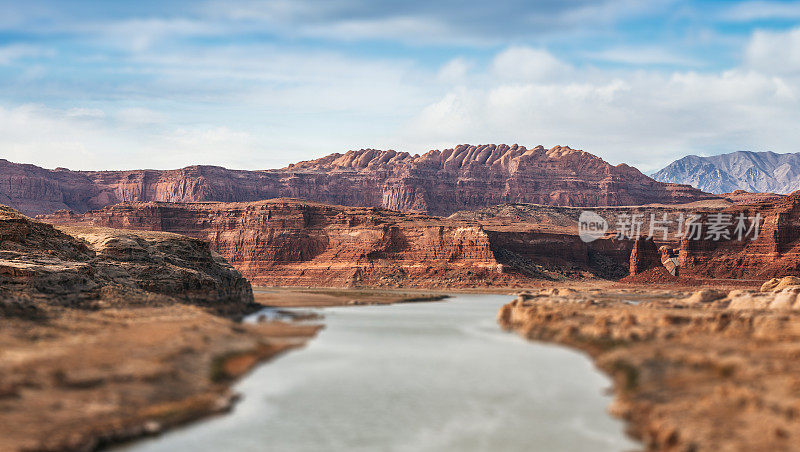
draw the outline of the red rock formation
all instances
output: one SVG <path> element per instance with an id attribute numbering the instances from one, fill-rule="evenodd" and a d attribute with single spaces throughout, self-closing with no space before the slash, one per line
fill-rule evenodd
<path id="1" fill-rule="evenodd" d="M 712 209 L 705 203 L 663 207 L 659 206 L 591 209 L 609 222 L 609 232 L 615 231 L 614 218 L 619 215 L 639 215 L 643 222 L 640 233 L 648 234 L 648 219 L 651 215 L 658 219 L 667 213 L 670 220 L 666 241 L 659 232 L 655 237 L 657 244 L 665 246 L 663 253 L 650 249 L 650 264 L 656 269 L 656 259 L 662 263 L 677 257 L 678 268 L 673 267 L 677 262 L 664 264 L 672 275 L 689 278 L 760 279 L 789 275 L 800 275 L 800 192 L 751 205 L 734 206 L 716 203 Z M 537 229 L 573 235 L 577 230 L 576 222 L 581 209 L 520 204 L 508 204 L 471 212 L 459 212 L 449 218 L 478 221 L 486 228 L 503 229 L 503 225 L 528 223 Z M 700 240 L 690 239 L 678 240 L 681 215 L 685 234 L 685 223 L 692 215 L 701 215 L 703 227 Z M 740 242 L 736 233 L 739 215 L 747 217 L 745 225 L 748 229 L 757 213 L 762 218 L 757 240 L 752 240 L 753 230 Z M 725 217 L 728 225 L 725 229 L 731 238 L 715 241 L 709 234 L 708 226 L 717 215 Z M 646 278 L 626 279 L 631 282 L 654 282 L 666 273 L 654 272 Z M 635 263 L 641 260 L 638 249 L 632 258 Z M 630 270 L 634 274 L 646 269 Z M 559 251 L 564 257 L 570 254 Z"/>
<path id="2" fill-rule="evenodd" d="M 775 201 L 785 197 L 786 195 L 771 193 L 753 193 L 742 190 L 738 190 L 728 193 L 719 195 L 720 197 L 728 200 L 735 204 L 740 205 L 754 204 L 760 202 Z"/>
<path id="3" fill-rule="evenodd" d="M 800 275 L 800 193 L 795 193 L 783 198 L 751 205 L 735 206 L 722 211 L 730 216 L 732 225 L 726 229 L 730 234 L 730 239 L 714 240 L 714 237 L 708 237 L 706 228 L 700 240 L 685 238 L 680 242 L 679 260 L 682 274 L 710 278 L 759 279 L 789 275 Z M 741 241 L 736 232 L 737 218 L 741 215 L 747 218 L 744 224 L 749 227 L 752 223 L 751 218 L 760 215 L 762 219 L 759 227 L 758 238 L 753 240 L 753 232 L 744 235 Z M 701 212 L 705 226 L 710 222 L 709 212 Z"/>
<path id="4" fill-rule="evenodd" d="M 296 173 L 326 174 L 345 173 L 356 175 L 387 174 L 387 178 L 382 180 L 382 206 L 392 209 L 406 211 L 423 211 L 435 214 L 448 214 L 458 210 L 468 210 L 509 202 L 519 202 L 571 206 L 636 205 L 659 202 L 674 203 L 714 198 L 690 187 L 657 183 L 634 168 L 623 164 L 614 166 L 589 153 L 560 146 L 547 150 L 540 146 L 530 149 L 516 145 L 484 145 L 480 146 L 460 145 L 452 149 L 429 152 L 420 156 L 412 156 L 406 153 L 373 150 L 351 151 L 343 155 L 336 154 L 320 159 L 291 165 L 284 170 Z M 292 196 L 307 198 L 301 192 Z"/>
<path id="5" fill-rule="evenodd" d="M 629 275 L 637 275 L 651 269 L 663 267 L 661 260 L 660 253 L 657 247 L 652 239 L 638 238 L 634 242 L 630 257 Z"/>
<path id="6" fill-rule="evenodd" d="M 96 199 L 100 191 L 89 177 L 84 174 L 63 169 L 47 170 L 33 165 L 12 163 L 0 158 L 0 204 L 7 205 L 29 215 L 45 214 L 61 209 L 69 209 L 77 211 L 84 211 L 88 209 L 101 207 L 109 203 Z"/>
<path id="7" fill-rule="evenodd" d="M 621 277 L 625 272 L 620 263 L 627 262 L 629 250 L 624 242 L 603 239 L 586 245 L 574 234 L 538 232 L 527 226 L 496 228 L 473 221 L 445 219 L 418 214 L 405 214 L 384 209 L 334 206 L 288 199 L 277 199 L 248 203 L 122 203 L 80 215 L 63 211 L 45 218 L 58 224 L 81 224 L 174 232 L 205 240 L 240 271 L 257 284 L 295 286 L 387 286 L 450 287 L 512 285 L 531 278 L 600 277 Z"/>
<path id="8" fill-rule="evenodd" d="M 370 149 L 330 155 L 316 160 L 301 162 L 278 170 L 256 171 L 237 171 L 211 166 L 193 166 L 178 170 L 162 171 L 156 170 L 75 172 L 64 170 L 49 171 L 36 167 L 0 161 L 0 200 L 29 214 L 49 213 L 61 207 L 80 212 L 119 202 L 161 201 L 176 202 L 220 201 L 251 201 L 283 197 L 291 197 L 342 205 L 383 207 L 395 210 L 443 215 L 460 210 L 480 208 L 507 202 L 519 202 L 571 206 L 609 206 L 688 202 L 717 198 L 689 186 L 657 182 L 625 164 L 614 166 L 591 154 L 565 147 L 527 149 L 517 145 L 459 145 L 453 149 L 431 151 L 422 155 Z"/>

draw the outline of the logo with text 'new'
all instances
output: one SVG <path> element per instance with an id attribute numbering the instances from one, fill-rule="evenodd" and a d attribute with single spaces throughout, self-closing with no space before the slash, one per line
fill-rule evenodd
<path id="1" fill-rule="evenodd" d="M 583 241 L 588 243 L 603 237 L 608 230 L 608 222 L 598 214 L 592 211 L 583 211 L 580 215 L 578 223 L 579 231 L 579 236 Z"/>

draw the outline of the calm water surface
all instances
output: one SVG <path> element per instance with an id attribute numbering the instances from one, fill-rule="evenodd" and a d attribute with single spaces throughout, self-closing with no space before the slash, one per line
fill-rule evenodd
<path id="1" fill-rule="evenodd" d="M 565 348 L 529 342 L 499 329 L 494 318 L 501 305 L 512 300 L 509 295 L 459 295 L 445 302 L 333 308 L 321 309 L 327 327 L 302 350 L 291 352 L 257 369 L 234 387 L 244 397 L 231 414 L 214 418 L 123 448 L 135 452 L 218 451 L 617 451 L 636 449 L 636 444 L 624 436 L 622 424 L 604 412 L 612 398 L 604 393 L 611 382 L 594 368 L 588 357 Z"/>

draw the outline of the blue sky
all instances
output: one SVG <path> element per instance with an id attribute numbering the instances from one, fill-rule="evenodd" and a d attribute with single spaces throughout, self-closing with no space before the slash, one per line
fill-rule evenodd
<path id="1" fill-rule="evenodd" d="M 48 1 L 0 2 L 0 158 L 52 167 L 63 166 L 75 169 L 174 168 L 197 163 L 250 169 L 269 168 L 330 153 L 369 147 L 418 153 L 463 143 L 517 143 L 529 146 L 568 145 L 590 151 L 614 163 L 629 162 L 648 172 L 688 153 L 705 155 L 740 150 L 800 151 L 800 1 L 764 1 L 752 2 L 656 0 L 556 1 L 424 1 L 384 2 L 364 0 L 194 1 Z"/>

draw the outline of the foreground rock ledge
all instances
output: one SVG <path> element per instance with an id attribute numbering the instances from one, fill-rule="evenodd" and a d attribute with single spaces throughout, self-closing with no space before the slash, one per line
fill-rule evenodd
<path id="1" fill-rule="evenodd" d="M 228 385 L 261 360 L 298 345 L 314 333 L 317 327 L 280 324 L 244 325 L 230 319 L 254 308 L 250 283 L 202 241 L 172 234 L 85 227 L 57 229 L 50 225 L 34 221 L 0 205 L 0 451 L 88 451 L 113 442 L 150 434 L 230 407 L 233 397 Z"/>
<path id="2" fill-rule="evenodd" d="M 504 306 L 498 314 L 499 323 L 529 339 L 553 342 L 577 348 L 590 353 L 598 367 L 613 377 L 616 397 L 609 411 L 629 422 L 629 432 L 649 450 L 701 451 L 706 450 L 796 450 L 800 448 L 800 359 L 800 307 L 785 301 L 791 291 L 783 287 L 777 292 L 703 290 L 695 294 L 628 290 L 614 292 L 595 290 L 582 291 L 560 290 L 521 295 L 516 301 Z"/>

